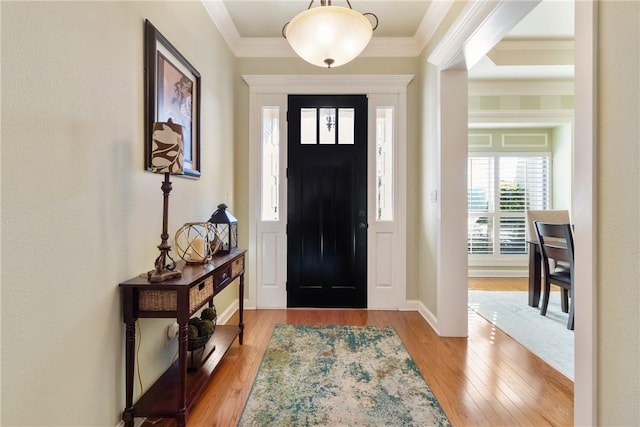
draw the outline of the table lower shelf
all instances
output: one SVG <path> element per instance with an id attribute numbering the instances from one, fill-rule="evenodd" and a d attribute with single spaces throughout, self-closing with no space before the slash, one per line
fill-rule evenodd
<path id="1" fill-rule="evenodd" d="M 180 374 L 177 360 L 139 399 L 134 406 L 133 417 L 157 417 L 174 418 L 178 409 L 180 386 Z M 204 348 L 204 355 L 208 354 L 211 348 L 216 347 L 197 370 L 186 370 L 186 407 L 188 411 L 194 403 L 200 392 L 204 388 L 215 369 L 240 332 L 240 326 L 218 325 L 213 335 Z M 195 351 L 200 354 L 200 349 Z"/>

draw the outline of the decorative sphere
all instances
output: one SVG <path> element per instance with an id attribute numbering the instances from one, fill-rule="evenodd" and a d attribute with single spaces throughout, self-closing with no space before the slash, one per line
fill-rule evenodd
<path id="1" fill-rule="evenodd" d="M 197 326 L 193 325 L 189 325 L 188 328 L 188 339 L 193 339 L 191 340 L 198 338 L 199 334 L 199 330 L 198 330 Z"/>
<path id="2" fill-rule="evenodd" d="M 202 264 L 208 262 L 219 249 L 220 245 L 220 239 L 217 231 L 213 225 L 207 222 L 198 222 L 196 223 L 186 223 L 175 233 L 175 249 L 178 256 L 188 263 L 195 264 Z"/>
<path id="3" fill-rule="evenodd" d="M 207 319 L 202 319 L 198 326 L 198 331 L 200 336 L 204 336 L 211 335 L 214 331 L 215 326 L 214 325 L 212 321 Z"/>
<path id="4" fill-rule="evenodd" d="M 208 307 L 203 310 L 201 314 L 201 318 L 213 321 L 217 319 L 217 312 L 215 306 L 211 307 Z"/>

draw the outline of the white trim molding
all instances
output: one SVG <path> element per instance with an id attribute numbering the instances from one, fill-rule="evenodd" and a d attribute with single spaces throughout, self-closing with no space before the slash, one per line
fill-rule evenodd
<path id="1" fill-rule="evenodd" d="M 431 327 L 434 331 L 438 331 L 438 321 L 437 316 L 434 315 L 421 301 L 417 301 L 417 310 L 419 313 Z"/>
<path id="2" fill-rule="evenodd" d="M 295 53 L 283 37 L 241 37 L 231 17 L 222 0 L 201 0 L 207 12 L 231 50 L 236 57 L 297 57 Z M 359 56 L 364 57 L 417 57 L 435 34 L 455 0 L 440 0 L 431 2 L 415 34 L 410 37 L 373 37 L 368 46 Z"/>
<path id="3" fill-rule="evenodd" d="M 499 110 L 483 111 L 475 110 L 468 113 L 468 119 L 469 129 L 477 129 L 489 126 L 493 127 L 515 125 L 522 127 L 541 127 L 556 126 L 562 124 L 573 124 L 574 120 L 574 110 Z"/>
<path id="4" fill-rule="evenodd" d="M 445 34 L 439 44 L 428 57 L 428 61 L 440 69 L 470 69 L 506 35 L 513 27 L 519 21 L 538 5 L 541 0 L 525 0 L 519 1 L 502 0 L 498 1 L 477 1 L 469 2 Z"/>
<path id="5" fill-rule="evenodd" d="M 559 95 L 574 95 L 574 84 L 573 80 L 514 80 L 512 81 L 505 80 L 501 81 L 469 81 L 469 96 L 511 96 L 515 95 L 528 96 Z"/>
<path id="6" fill-rule="evenodd" d="M 403 250 L 406 246 L 406 166 L 406 99 L 407 85 L 413 80 L 413 75 L 242 75 L 243 80 L 249 85 L 250 128 L 249 167 L 250 196 L 249 207 L 249 250 L 259 256 L 259 207 L 257 189 L 260 151 L 261 129 L 259 114 L 264 104 L 275 97 L 281 98 L 277 105 L 285 105 L 287 94 L 367 94 L 370 100 L 369 106 L 370 110 L 376 102 L 386 102 L 391 95 L 396 95 L 397 121 L 398 154 L 397 163 L 397 226 L 394 230 L 395 241 L 394 250 L 399 260 L 406 259 Z M 406 302 L 406 265 L 398 261 L 393 270 L 394 298 L 385 300 L 385 309 L 406 309 L 411 305 Z M 275 304 L 258 298 L 260 282 L 260 264 L 255 262 L 248 262 L 248 297 L 247 306 L 265 308 L 281 307 L 282 303 Z M 380 308 L 380 299 L 371 300 L 371 290 L 369 290 L 367 306 Z M 282 160 L 280 170 L 286 170 L 286 160 Z M 286 133 L 281 131 L 280 139 L 286 142 Z M 286 218 L 286 202 L 280 212 Z M 375 146 L 369 143 L 370 149 L 374 150 Z M 286 255 L 279 262 L 286 262 Z M 369 263 L 368 269 L 376 267 Z M 282 193 L 286 192 L 286 188 L 281 188 Z M 278 283 L 277 288 L 282 288 Z"/>
<path id="7" fill-rule="evenodd" d="M 528 269 L 526 268 L 515 270 L 516 269 L 503 270 L 489 269 L 485 270 L 473 269 L 469 269 L 468 273 L 468 277 L 472 278 L 479 277 L 486 277 L 490 278 L 495 277 L 518 278 L 523 278 L 528 277 Z"/>
<path id="8" fill-rule="evenodd" d="M 364 93 L 374 91 L 378 93 L 396 93 L 401 92 L 406 93 L 406 88 L 413 78 L 413 75 L 242 75 L 243 80 L 248 84 L 250 93 L 281 93 L 294 94 L 315 93 L 320 94 L 343 93 Z"/>
<path id="9" fill-rule="evenodd" d="M 598 425 L 598 410 L 602 409 L 599 404 L 598 381 L 600 375 L 598 365 L 598 274 L 598 212 L 607 208 L 599 205 L 597 176 L 598 154 L 598 84 L 597 62 L 598 42 L 598 18 L 599 2 L 594 0 L 575 1 L 576 45 L 575 141 L 574 174 L 575 180 L 574 195 L 575 203 L 574 216 L 576 240 L 580 241 L 575 253 L 576 283 L 580 283 L 580 287 L 576 289 L 575 370 L 574 402 L 574 423 L 578 426 L 587 426 Z"/>

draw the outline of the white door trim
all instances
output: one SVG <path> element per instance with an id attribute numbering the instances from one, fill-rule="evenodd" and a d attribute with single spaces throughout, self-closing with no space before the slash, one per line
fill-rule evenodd
<path id="1" fill-rule="evenodd" d="M 397 237 L 393 248 L 399 248 L 398 255 L 402 254 L 406 247 L 406 166 L 406 94 L 407 86 L 412 79 L 413 75 L 334 75 L 330 76 L 276 75 L 243 75 L 242 77 L 249 86 L 249 139 L 249 180 L 251 184 L 249 206 L 249 250 L 258 255 L 255 261 L 248 263 L 248 296 L 247 307 L 282 308 L 286 302 L 286 298 L 274 298 L 275 303 L 258 301 L 258 286 L 262 284 L 260 266 L 268 262 L 261 258 L 262 245 L 258 238 L 260 215 L 260 199 L 259 184 L 261 128 L 261 100 L 268 94 L 284 97 L 289 94 L 398 94 L 398 169 L 397 180 L 398 194 L 396 200 L 397 221 L 401 226 L 397 228 Z M 394 290 L 396 299 L 389 302 L 388 308 L 406 308 L 406 263 L 394 263 Z M 280 218 L 286 218 L 286 203 L 281 205 Z M 281 147 L 286 146 L 286 132 L 281 132 Z M 284 289 L 284 283 L 272 284 L 272 289 Z M 278 257 L 278 263 L 283 263 L 286 270 L 286 257 Z M 286 169 L 286 159 L 281 165 L 281 175 Z M 281 188 L 281 194 L 286 193 L 286 180 Z M 369 150 L 375 148 L 369 135 Z M 378 300 L 372 305 L 368 299 L 368 304 L 381 308 Z M 283 266 L 276 266 L 273 271 L 282 271 Z M 372 106 L 369 105 L 369 121 L 371 117 Z M 373 267 L 368 260 L 368 271 Z M 373 194 L 368 194 L 368 199 L 372 198 Z M 374 166 L 369 164 L 369 171 Z M 368 293 L 371 298 L 371 288 Z"/>
<path id="2" fill-rule="evenodd" d="M 598 210 L 597 161 L 597 140 L 598 130 L 596 53 L 597 49 L 597 2 L 592 0 L 575 1 L 575 110 L 574 191 L 574 217 L 576 240 L 580 241 L 575 254 L 576 275 L 575 282 L 581 285 L 576 291 L 575 363 L 574 410 L 574 422 L 577 426 L 598 425 L 598 345 L 597 264 L 597 215 Z"/>
<path id="3" fill-rule="evenodd" d="M 598 314 L 596 300 L 597 257 L 596 250 L 597 244 L 596 215 L 598 205 L 596 180 L 597 158 L 597 75 L 596 64 L 598 19 L 597 15 L 598 5 L 596 0 L 575 1 L 575 120 L 574 219 L 576 226 L 576 235 L 581 241 L 580 248 L 576 252 L 576 281 L 582 284 L 583 293 L 576 292 L 576 302 L 577 306 L 575 340 L 575 370 L 574 421 L 576 425 L 596 425 L 598 404 L 597 327 Z M 466 69 L 475 64 L 475 60 L 485 53 L 524 16 L 537 4 L 538 0 L 516 2 L 508 0 L 502 0 L 495 2 L 480 2 L 470 3 L 444 36 L 444 40 L 429 57 L 429 61 L 441 70 L 452 69 Z M 453 308 L 459 310 L 466 309 L 466 298 L 461 298 L 450 303 L 461 305 Z M 438 294 L 445 291 L 442 283 L 438 283 Z M 440 228 L 440 232 L 448 235 L 451 230 Z M 453 284 L 447 283 L 447 293 Z M 465 57 L 465 53 L 472 53 L 472 57 Z M 459 203 L 458 209 L 464 209 L 464 205 Z M 464 283 L 455 283 L 456 289 Z M 438 314 L 441 309 L 438 303 Z"/>

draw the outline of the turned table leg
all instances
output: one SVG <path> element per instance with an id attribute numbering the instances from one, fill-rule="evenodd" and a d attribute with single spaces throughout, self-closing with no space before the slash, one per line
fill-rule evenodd
<path id="1" fill-rule="evenodd" d="M 136 319 L 133 313 L 133 290 L 127 289 L 124 294 L 123 305 L 123 311 L 126 328 L 125 340 L 126 338 L 125 347 L 126 357 L 125 361 L 126 401 L 126 406 L 123 412 L 122 418 L 126 427 L 133 427 L 134 423 L 133 398 L 134 373 L 135 355 L 135 345 L 136 335 L 135 331 Z"/>

